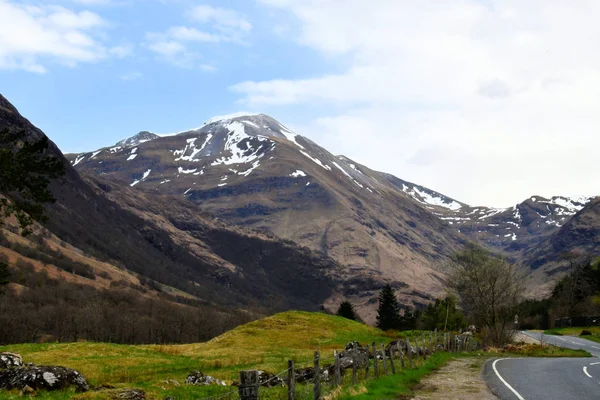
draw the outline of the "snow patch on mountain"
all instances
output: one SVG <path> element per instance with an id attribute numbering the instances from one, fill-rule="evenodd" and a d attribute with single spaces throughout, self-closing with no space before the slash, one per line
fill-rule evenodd
<path id="1" fill-rule="evenodd" d="M 72 165 L 75 166 L 79 164 L 79 163 L 85 159 L 85 155 L 80 155 L 79 157 L 78 155 Z"/>
<path id="2" fill-rule="evenodd" d="M 331 167 L 330 166 L 323 163 L 318 159 L 313 157 L 304 151 L 300 150 L 300 153 L 307 157 L 320 166 L 325 169 L 331 171 Z"/>
<path id="3" fill-rule="evenodd" d="M 235 112 L 237 113 L 226 114 L 228 115 L 216 116 L 211 118 L 207 121 L 206 121 L 205 125 L 208 125 L 214 123 L 223 121 L 227 121 L 238 118 L 245 117 L 250 117 L 254 116 L 259 115 L 259 113 L 243 112 Z"/>
<path id="4" fill-rule="evenodd" d="M 301 170 L 297 170 L 291 174 L 290 175 L 290 176 L 295 178 L 302 177 L 306 177 L 307 175 Z"/>
<path id="5" fill-rule="evenodd" d="M 129 185 L 132 187 L 143 181 L 150 175 L 151 169 L 147 169 L 149 170 L 145 171 L 141 179 L 137 180 L 133 180 L 135 181 Z"/>
<path id="6" fill-rule="evenodd" d="M 212 163 L 211 166 L 224 165 L 247 164 L 252 164 L 250 168 L 245 171 L 237 173 L 238 175 L 247 176 L 253 171 L 260 166 L 260 160 L 268 149 L 268 143 L 272 140 L 262 136 L 251 136 L 246 133 L 244 123 L 233 121 L 224 126 L 230 132 L 224 147 L 224 152 L 229 152 L 232 156 L 219 158 Z M 256 148 L 252 148 L 251 141 L 257 141 L 261 144 Z"/>
<path id="7" fill-rule="evenodd" d="M 436 196 L 425 191 L 421 190 L 415 186 L 411 188 L 404 184 L 402 190 L 409 195 L 414 199 L 421 203 L 446 208 L 452 211 L 456 211 L 462 208 L 462 205 L 457 202 L 453 200 L 450 201 L 439 196 Z"/>

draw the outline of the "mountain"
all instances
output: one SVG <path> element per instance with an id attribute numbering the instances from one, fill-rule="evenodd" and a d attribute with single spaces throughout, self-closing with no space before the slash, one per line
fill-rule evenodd
<path id="1" fill-rule="evenodd" d="M 396 286 L 405 302 L 423 304 L 444 291 L 444 268 L 448 258 L 467 240 L 458 231 L 423 207 L 408 194 L 397 188 L 407 183 L 388 174 L 374 171 L 343 156 L 335 156 L 305 137 L 296 134 L 269 116 L 258 114 L 228 116 L 212 119 L 198 129 L 162 137 L 137 145 L 109 147 L 92 152 L 67 156 L 82 174 L 108 178 L 149 194 L 176 196 L 229 223 L 254 229 L 287 239 L 337 260 L 343 267 L 343 284 L 338 285 L 338 295 L 330 298 L 328 304 L 334 307 L 342 296 L 351 298 L 368 320 L 374 321 L 373 311 L 379 289 L 388 282 Z M 435 210 L 455 206 L 456 202 L 441 202 L 431 204 Z"/>
<path id="2" fill-rule="evenodd" d="M 315 310 L 330 297 L 335 287 L 334 280 L 339 268 L 334 260 L 288 241 L 242 228 L 232 227 L 215 220 L 190 203 L 181 204 L 183 197 L 173 199 L 168 196 L 144 196 L 127 186 L 116 185 L 102 178 L 84 180 L 74 168 L 70 166 L 54 143 L 50 143 L 49 154 L 64 160 L 67 168 L 64 176 L 50 183 L 56 202 L 47 206 L 48 221 L 44 227 L 50 235 L 67 244 L 59 246 L 52 245 L 53 251 L 65 252 L 69 248 L 79 254 L 85 254 L 88 260 L 97 260 L 127 273 L 131 282 L 151 281 L 175 291 L 199 304 L 217 307 L 228 307 L 232 311 L 242 308 L 266 313 L 293 308 Z M 24 141 L 42 138 L 44 133 L 19 114 L 16 108 L 0 95 L 0 129 L 24 130 Z M 145 146 L 158 140 L 150 134 L 144 133 L 121 143 L 121 148 L 134 155 L 131 145 Z M 101 271 L 98 266 L 85 264 L 87 279 L 80 282 L 95 285 Z M 46 245 L 29 252 L 21 239 L 15 239 L 12 248 L 32 253 L 43 260 Z M 14 255 L 9 249 L 0 246 L 1 252 Z M 86 163 L 102 155 L 86 157 Z M 53 262 L 68 256 L 58 254 Z M 37 238 L 40 243 L 45 242 L 44 238 Z"/>
<path id="3" fill-rule="evenodd" d="M 441 219 L 456 227 L 459 231 L 476 241 L 483 243 L 497 251 L 504 253 L 510 258 L 516 260 L 526 255 L 547 237 L 557 231 L 588 203 L 592 200 L 592 197 L 570 197 L 556 196 L 548 199 L 541 196 L 533 196 L 512 207 L 501 209 L 465 206 L 457 209 L 447 209 L 442 212 L 435 212 Z"/>
<path id="4" fill-rule="evenodd" d="M 503 209 L 471 206 L 427 188 L 369 168 L 343 156 L 335 156 L 306 137 L 300 136 L 266 114 L 235 114 L 211 119 L 199 128 L 170 135 L 155 135 L 143 143 L 133 137 L 113 146 L 86 153 L 66 155 L 72 164 L 85 175 L 106 178 L 146 193 L 150 197 L 157 195 L 175 196 L 229 223 L 250 228 L 289 240 L 333 258 L 342 265 L 341 283 L 326 304 L 333 308 L 341 298 L 350 298 L 358 307 L 359 312 L 371 321 L 378 291 L 384 283 L 393 283 L 405 304 L 423 304 L 433 297 L 443 294 L 445 289 L 444 277 L 449 256 L 469 240 L 479 242 L 521 264 L 529 272 L 529 257 L 538 245 L 554 234 L 589 202 L 590 198 L 543 197 L 534 196 L 511 208 Z"/>

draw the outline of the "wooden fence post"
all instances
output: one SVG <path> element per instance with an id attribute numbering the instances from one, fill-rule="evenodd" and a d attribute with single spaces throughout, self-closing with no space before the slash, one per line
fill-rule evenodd
<path id="1" fill-rule="evenodd" d="M 365 379 L 368 379 L 369 375 L 370 361 L 370 353 L 369 344 L 366 344 L 366 348 L 367 356 L 365 370 Z"/>
<path id="2" fill-rule="evenodd" d="M 375 378 L 378 378 L 379 376 L 379 372 L 377 354 L 377 348 L 375 342 L 373 342 L 372 345 L 374 360 L 374 370 Z"/>
<path id="3" fill-rule="evenodd" d="M 356 362 L 357 364 L 357 359 L 356 354 L 357 356 L 357 350 L 356 343 L 353 343 L 352 348 L 352 384 L 356 386 L 357 380 L 357 367 Z"/>
<path id="4" fill-rule="evenodd" d="M 385 376 L 386 375 L 388 375 L 388 373 L 387 358 L 385 352 L 385 348 L 382 341 L 382 343 L 380 343 L 382 351 L 382 362 Z"/>
<path id="5" fill-rule="evenodd" d="M 419 344 L 418 341 L 418 335 L 415 339 L 416 356 L 417 360 L 418 362 L 420 358 Z"/>
<path id="6" fill-rule="evenodd" d="M 336 349 L 335 351 L 334 349 L 334 385 L 335 387 L 340 386 L 341 382 L 340 361 L 339 354 Z"/>
<path id="7" fill-rule="evenodd" d="M 412 346 L 409 339 L 407 337 L 407 347 L 408 351 L 409 363 L 410 368 L 413 368 L 413 355 Z"/>
<path id="8" fill-rule="evenodd" d="M 434 347 L 435 351 L 437 351 L 438 345 L 438 333 L 437 328 L 435 328 L 434 335 Z"/>
<path id="9" fill-rule="evenodd" d="M 319 400 L 321 399 L 320 376 L 320 355 L 318 351 L 315 352 L 314 361 L 314 368 L 313 372 L 314 380 L 314 400 Z"/>
<path id="10" fill-rule="evenodd" d="M 427 356 L 427 353 L 426 348 L 427 350 L 425 339 L 425 335 L 423 331 L 422 332 L 422 336 L 421 334 L 422 342 L 423 360 L 426 360 Z"/>
<path id="11" fill-rule="evenodd" d="M 259 371 L 254 370 L 250 371 L 240 371 L 239 375 L 240 377 L 240 385 L 238 389 L 240 400 L 258 400 L 259 383 L 258 372 Z"/>
<path id="12" fill-rule="evenodd" d="M 434 332 L 430 331 L 429 344 L 429 350 L 430 355 L 433 354 L 434 350 L 433 341 L 433 333 Z"/>
<path id="13" fill-rule="evenodd" d="M 394 362 L 393 350 L 393 346 L 390 346 L 390 354 L 389 358 L 392 374 L 396 375 L 396 370 Z M 385 353 L 385 349 L 384 347 L 384 351 Z"/>
<path id="14" fill-rule="evenodd" d="M 401 347 L 400 340 L 397 341 L 397 346 L 401 363 L 401 368 L 404 369 L 405 367 L 404 359 L 403 354 L 402 348 Z"/>
<path id="15" fill-rule="evenodd" d="M 287 377 L 288 395 L 288 400 L 295 400 L 295 376 L 294 361 L 292 360 L 288 360 L 288 373 Z"/>

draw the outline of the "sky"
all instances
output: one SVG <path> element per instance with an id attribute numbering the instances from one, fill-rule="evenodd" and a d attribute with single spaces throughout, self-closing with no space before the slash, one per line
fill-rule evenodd
<path id="1" fill-rule="evenodd" d="M 0 0 L 0 92 L 67 153 L 96 150 L 144 130 L 160 133 L 176 132 L 200 126 L 212 116 L 242 111 L 264 112 L 336 154 L 343 154 L 367 166 L 422 185 L 469 204 L 508 207 L 532 195 L 600 195 L 600 48 L 600 2 L 589 0 L 420 0 L 232 0 L 210 1 L 171 0 Z"/>

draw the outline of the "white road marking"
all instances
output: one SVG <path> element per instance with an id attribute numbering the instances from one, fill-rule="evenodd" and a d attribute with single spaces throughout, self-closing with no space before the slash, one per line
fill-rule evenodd
<path id="1" fill-rule="evenodd" d="M 600 362 L 596 362 L 588 364 L 591 366 L 594 365 L 599 365 L 600 363 Z"/>
<path id="2" fill-rule="evenodd" d="M 588 377 L 593 379 L 591 375 L 589 374 L 587 370 L 587 366 L 584 366 L 583 369 L 583 371 Z"/>
<path id="3" fill-rule="evenodd" d="M 591 346 L 591 347 L 596 349 L 600 349 L 600 347 L 592 345 Z"/>
<path id="4" fill-rule="evenodd" d="M 506 358 L 502 359 L 498 359 L 493 362 L 492 366 L 495 373 L 500 380 L 508 389 L 512 391 L 519 400 L 526 400 L 510 385 L 509 385 L 499 373 L 496 367 L 496 363 L 499 361 L 506 360 Z"/>

